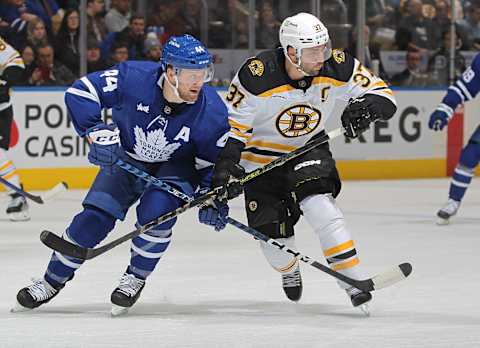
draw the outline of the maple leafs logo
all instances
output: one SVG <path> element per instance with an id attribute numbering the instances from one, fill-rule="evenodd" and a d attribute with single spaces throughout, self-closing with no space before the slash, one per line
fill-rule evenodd
<path id="1" fill-rule="evenodd" d="M 135 138 L 134 152 L 140 157 L 150 162 L 165 161 L 169 160 L 174 151 L 175 151 L 182 145 L 179 143 L 171 143 L 169 144 L 162 129 L 158 129 L 150 132 L 145 133 L 142 128 L 135 126 L 134 130 Z"/>

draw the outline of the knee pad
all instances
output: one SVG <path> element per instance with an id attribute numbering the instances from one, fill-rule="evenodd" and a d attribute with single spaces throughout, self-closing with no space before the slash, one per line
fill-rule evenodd
<path id="1" fill-rule="evenodd" d="M 86 205 L 83 211 L 75 216 L 66 232 L 68 237 L 74 242 L 84 247 L 93 247 L 102 241 L 115 226 L 116 218 L 102 210 L 95 207 Z"/>

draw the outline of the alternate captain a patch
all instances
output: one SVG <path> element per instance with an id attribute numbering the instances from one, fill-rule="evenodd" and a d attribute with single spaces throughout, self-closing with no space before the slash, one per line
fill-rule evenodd
<path id="1" fill-rule="evenodd" d="M 253 76 L 262 76 L 264 72 L 264 65 L 261 60 L 255 59 L 248 64 L 248 67 L 250 71 Z"/>
<path id="2" fill-rule="evenodd" d="M 276 127 L 281 135 L 288 138 L 302 136 L 315 130 L 320 123 L 321 117 L 321 112 L 317 109 L 313 108 L 308 105 L 298 104 L 282 111 L 276 119 Z"/>

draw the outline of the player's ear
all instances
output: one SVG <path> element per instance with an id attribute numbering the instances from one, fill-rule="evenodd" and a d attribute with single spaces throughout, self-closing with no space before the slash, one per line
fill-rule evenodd
<path id="1" fill-rule="evenodd" d="M 166 71 L 166 75 L 170 82 L 170 83 L 175 84 L 175 71 L 174 69 L 171 65 L 167 65 Z"/>
<path id="2" fill-rule="evenodd" d="M 297 59 L 296 55 L 295 50 L 292 46 L 288 46 L 287 51 L 287 53 L 290 58 L 292 62 L 297 63 Z"/>

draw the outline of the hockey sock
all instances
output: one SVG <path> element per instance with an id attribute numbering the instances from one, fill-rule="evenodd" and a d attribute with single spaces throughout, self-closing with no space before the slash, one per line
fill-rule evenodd
<path id="1" fill-rule="evenodd" d="M 16 169 L 12 161 L 8 158 L 7 153 L 4 149 L 0 148 L 0 176 L 12 184 L 18 187 L 20 187 L 20 179 Z M 14 192 L 14 191 L 9 188 L 7 188 L 9 193 Z"/>
<path id="2" fill-rule="evenodd" d="M 298 262 L 297 258 L 265 243 L 260 242 L 260 246 L 263 253 L 265 257 L 271 266 L 276 270 L 282 273 L 290 273 L 294 271 Z M 296 250 L 295 241 L 295 237 L 293 236 L 288 238 L 276 238 L 279 242 L 285 244 L 287 247 Z"/>
<path id="3" fill-rule="evenodd" d="M 93 247 L 102 241 L 113 228 L 115 224 L 116 218 L 97 208 L 92 206 L 86 206 L 82 212 L 76 215 L 67 229 L 63 237 L 73 243 L 85 247 Z M 52 286 L 57 287 L 61 284 L 65 283 L 73 277 L 75 271 L 82 265 L 83 261 L 72 257 L 66 256 L 55 251 L 53 253 L 45 274 L 45 278 Z"/>
<path id="4" fill-rule="evenodd" d="M 127 272 L 140 279 L 146 279 L 155 268 L 157 264 L 168 247 L 171 241 L 172 231 L 171 229 L 165 230 L 159 230 L 153 229 L 134 238 L 131 244 L 131 260 Z"/>
<path id="5" fill-rule="evenodd" d="M 336 205 L 335 200 L 330 194 L 317 194 L 306 198 L 299 204 L 307 221 L 314 230 L 318 237 L 325 256 L 330 268 L 354 279 L 363 279 L 363 275 L 359 266 L 359 260 L 350 231 L 347 229 L 343 214 Z M 339 281 L 340 287 L 347 289 L 349 285 Z"/>
<path id="6" fill-rule="evenodd" d="M 462 151 L 460 160 L 453 174 L 450 187 L 449 194 L 449 198 L 450 198 L 456 201 L 461 201 L 473 177 L 475 168 L 478 164 L 480 159 L 480 144 L 473 142 L 469 142 L 466 147 Z"/>

